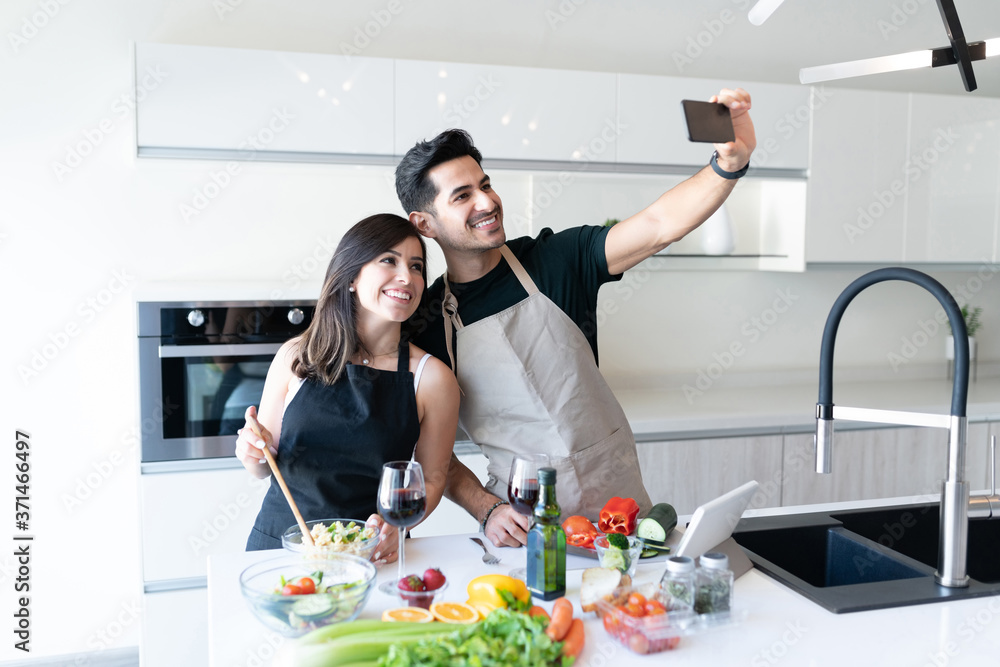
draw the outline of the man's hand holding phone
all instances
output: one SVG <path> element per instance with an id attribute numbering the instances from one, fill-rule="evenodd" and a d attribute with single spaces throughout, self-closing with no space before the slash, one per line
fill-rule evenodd
<path id="1" fill-rule="evenodd" d="M 751 107 L 750 95 L 742 88 L 724 89 L 707 102 L 699 102 L 688 100 L 682 101 L 687 122 L 689 140 L 712 143 L 718 154 L 717 163 L 724 171 L 737 172 L 748 164 L 750 156 L 756 145 L 755 131 L 748 112 Z"/>

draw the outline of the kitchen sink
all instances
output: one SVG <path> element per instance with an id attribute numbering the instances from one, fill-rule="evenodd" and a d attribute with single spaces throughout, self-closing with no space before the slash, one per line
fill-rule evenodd
<path id="1" fill-rule="evenodd" d="M 835 614 L 1000 594 L 1000 520 L 975 520 L 970 522 L 968 567 L 971 584 L 965 588 L 948 588 L 935 583 L 934 574 L 938 558 L 939 508 L 934 504 L 742 519 L 732 537 L 747 553 L 755 567 Z"/>
<path id="2" fill-rule="evenodd" d="M 841 521 L 845 529 L 875 541 L 895 551 L 932 567 L 937 566 L 940 523 L 940 510 L 937 504 L 854 512 L 834 513 L 831 518 Z M 970 520 L 969 527 L 967 570 L 970 578 L 983 583 L 1000 583 L 1000 520 Z"/>

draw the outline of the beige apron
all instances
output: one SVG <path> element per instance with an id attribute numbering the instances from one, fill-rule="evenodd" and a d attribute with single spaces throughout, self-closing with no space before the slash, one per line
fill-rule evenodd
<path id="1" fill-rule="evenodd" d="M 451 345 L 453 324 L 457 330 L 457 378 L 463 393 L 460 408 L 460 424 L 469 437 L 480 446 L 489 460 L 487 490 L 506 500 L 509 469 L 517 453 L 546 453 L 557 472 L 557 498 L 564 516 L 580 514 L 596 522 L 601 508 L 611 496 L 634 497 L 644 515 L 653 505 L 642 483 L 633 433 L 621 407 L 595 364 L 592 348 L 578 326 L 537 287 L 510 250 L 504 245 L 500 250 L 529 297 L 506 310 L 464 327 L 457 313 L 457 303 L 445 276 L 444 315 L 446 343 L 455 368 Z"/>

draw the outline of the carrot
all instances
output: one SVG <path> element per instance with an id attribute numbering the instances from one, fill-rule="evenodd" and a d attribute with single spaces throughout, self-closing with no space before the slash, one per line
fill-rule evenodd
<path id="1" fill-rule="evenodd" d="M 568 632 L 564 638 L 562 651 L 565 656 L 572 657 L 577 657 L 582 652 L 585 639 L 585 633 L 582 619 L 576 617 L 572 622 Z"/>
<path id="2" fill-rule="evenodd" d="M 556 599 L 553 605 L 550 623 L 546 629 L 546 634 L 554 641 L 562 641 L 568 632 L 570 628 L 573 618 L 573 605 L 566 597 Z"/>
<path id="3" fill-rule="evenodd" d="M 547 621 L 551 619 L 550 618 L 548 612 L 542 607 L 535 605 L 528 610 L 528 617 L 538 617 L 536 616 L 544 617 Z"/>

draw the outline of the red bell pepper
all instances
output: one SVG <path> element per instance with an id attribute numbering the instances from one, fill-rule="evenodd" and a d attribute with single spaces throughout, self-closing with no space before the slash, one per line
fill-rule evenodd
<path id="1" fill-rule="evenodd" d="M 594 540 L 600 533 L 588 519 L 582 516 L 576 515 L 567 518 L 562 524 L 566 536 L 567 544 L 582 547 L 592 548 Z"/>
<path id="2" fill-rule="evenodd" d="M 635 531 L 640 508 L 634 499 L 628 498 L 612 497 L 601 510 L 599 515 L 598 528 L 606 534 L 614 532 L 629 535 Z"/>

